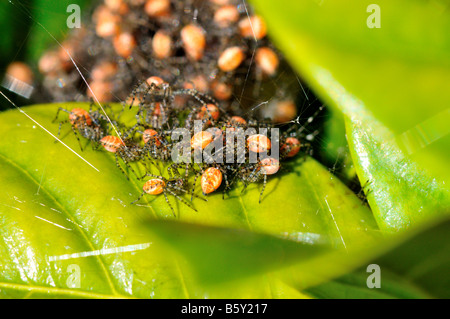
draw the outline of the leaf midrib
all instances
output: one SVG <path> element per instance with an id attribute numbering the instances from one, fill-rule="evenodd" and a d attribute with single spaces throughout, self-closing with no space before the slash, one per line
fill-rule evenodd
<path id="1" fill-rule="evenodd" d="M 33 291 L 45 293 L 50 293 L 67 295 L 74 296 L 99 299 L 105 298 L 112 299 L 135 299 L 128 296 L 117 294 L 112 295 L 108 294 L 101 294 L 83 291 L 84 290 L 68 289 L 50 287 L 35 285 L 31 285 L 15 284 L 4 282 L 0 282 L 0 287 L 2 288 L 20 290 L 25 290 L 30 291 L 31 295 L 27 295 L 28 298 L 32 296 Z"/>
<path id="2" fill-rule="evenodd" d="M 175 265 L 180 277 L 180 284 L 182 285 L 183 291 L 187 299 L 190 299 L 189 295 L 190 295 L 184 278 L 185 276 L 182 271 L 179 265 L 178 261 L 175 256 Z M 155 218 L 159 218 L 156 212 L 150 202 L 149 202 L 145 196 L 143 197 L 148 206 L 151 210 Z M 135 187 L 138 192 L 139 188 L 135 181 L 135 180 L 130 178 L 129 180 L 131 184 L 131 185 Z"/>

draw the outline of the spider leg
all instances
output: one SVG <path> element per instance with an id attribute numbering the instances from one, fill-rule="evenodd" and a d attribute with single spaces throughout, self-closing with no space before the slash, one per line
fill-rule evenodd
<path id="1" fill-rule="evenodd" d="M 83 149 L 80 138 L 79 137 L 76 129 L 75 126 L 72 125 L 71 127 L 74 134 L 79 144 L 81 151 L 83 151 Z"/>
<path id="2" fill-rule="evenodd" d="M 92 151 L 93 150 L 97 150 L 96 142 L 95 144 L 94 141 L 90 139 L 88 139 L 88 141 L 86 145 L 87 148 L 87 145 L 91 144 Z"/>
<path id="3" fill-rule="evenodd" d="M 134 125 L 127 131 L 123 134 L 123 138 L 126 139 L 130 136 L 134 135 L 134 134 L 139 126 L 143 125 L 139 123 L 137 123 Z"/>
<path id="4" fill-rule="evenodd" d="M 187 194 L 190 192 L 182 188 L 180 188 L 176 186 L 170 186 L 174 189 Z M 195 194 L 192 194 L 190 195 L 195 197 L 201 199 L 205 201 L 207 201 L 207 199 L 201 197 Z M 191 196 L 191 201 L 192 201 L 192 197 Z"/>
<path id="5" fill-rule="evenodd" d="M 195 194 L 194 193 L 197 180 L 200 174 L 200 172 L 197 172 L 194 177 L 193 185 L 191 193 L 191 203 L 193 199 L 193 198 Z"/>
<path id="6" fill-rule="evenodd" d="M 191 203 L 192 201 L 194 196 L 197 197 L 199 197 L 198 196 L 194 194 L 196 183 L 198 178 L 204 171 L 202 167 L 201 167 L 199 163 L 197 163 L 197 165 L 199 169 L 199 171 L 196 171 L 194 178 L 193 185 L 191 193 Z M 185 164 L 188 165 L 190 164 Z"/>
<path id="7" fill-rule="evenodd" d="M 195 114 L 197 114 L 197 107 L 193 106 L 191 110 L 187 116 L 185 122 L 185 127 L 190 130 L 191 128 L 192 130 L 193 123 L 193 119 Z"/>
<path id="8" fill-rule="evenodd" d="M 95 106 L 95 104 L 93 100 L 91 98 L 91 102 L 89 108 L 89 113 L 92 113 L 93 109 L 93 106 Z"/>
<path id="9" fill-rule="evenodd" d="M 230 187 L 227 176 L 226 172 L 222 172 L 224 177 L 225 183 L 225 188 L 223 190 L 222 194 L 222 198 L 225 199 L 225 195 L 229 189 Z"/>
<path id="10" fill-rule="evenodd" d="M 163 193 L 164 196 L 166 201 L 170 208 L 174 216 L 175 218 L 176 216 L 175 212 L 174 210 L 168 199 L 166 192 L 166 190 L 164 190 Z"/>
<path id="11" fill-rule="evenodd" d="M 189 163 L 185 163 L 185 180 L 188 180 L 189 170 L 189 165 L 190 167 Z"/>
<path id="12" fill-rule="evenodd" d="M 153 159 L 150 154 L 151 154 L 151 151 L 149 150 L 150 144 L 148 143 L 144 146 L 143 151 L 145 154 L 144 158 L 148 159 L 153 166 L 156 166 L 156 164 L 153 160 Z M 154 145 L 154 150 L 156 147 L 156 145 Z M 156 159 L 156 154 L 153 154 L 155 157 Z"/>
<path id="13" fill-rule="evenodd" d="M 263 187 L 260 193 L 259 202 L 260 204 L 262 200 L 262 196 L 266 186 L 267 180 L 267 176 L 268 175 L 264 174 L 264 178 Z"/>
<path id="14" fill-rule="evenodd" d="M 215 126 L 216 124 L 216 123 L 209 109 L 206 105 L 203 106 L 206 108 L 207 118 L 205 119 L 203 119 L 202 124 L 204 125 L 209 123 L 207 122 L 211 123 L 212 126 Z"/>
<path id="15" fill-rule="evenodd" d="M 126 176 L 127 180 L 129 180 L 129 178 L 125 171 L 124 170 L 121 166 L 119 162 L 117 153 L 114 153 L 116 161 L 116 166 L 120 169 L 122 173 Z"/>
<path id="16" fill-rule="evenodd" d="M 59 127 L 57 137 L 59 138 L 61 134 L 61 129 L 63 124 L 65 124 L 69 122 L 69 120 L 67 120 L 59 122 Z M 55 139 L 54 143 L 57 143 L 58 141 L 59 140 Z"/>
<path id="17" fill-rule="evenodd" d="M 184 204 L 192 209 L 197 212 L 197 210 L 193 207 L 186 201 L 179 196 L 174 192 L 171 190 L 166 188 L 167 193 L 168 192 L 175 197 Z"/>
<path id="18" fill-rule="evenodd" d="M 142 179 L 141 180 L 145 177 L 149 176 L 150 177 L 154 177 L 156 178 L 165 180 L 165 178 L 159 175 L 149 174 L 151 173 L 146 173 L 145 175 L 138 179 Z"/>
<path id="19" fill-rule="evenodd" d="M 176 174 L 175 173 L 176 168 L 174 166 L 177 164 L 173 164 L 167 167 L 167 171 L 169 175 L 170 178 L 175 178 L 173 177 L 180 175 L 178 174 L 180 173 Z"/>
<path id="20" fill-rule="evenodd" d="M 201 98 L 203 98 L 216 105 L 218 105 L 217 101 L 212 97 L 206 94 L 202 93 L 195 89 L 180 89 L 172 92 L 175 95 L 189 95 L 196 99 L 198 101 L 203 105 L 208 104 Z"/>
<path id="21" fill-rule="evenodd" d="M 235 181 L 238 174 L 237 173 L 240 168 L 242 165 L 243 164 L 239 165 L 236 169 L 235 167 L 232 171 L 232 179 L 230 183 L 229 181 L 229 185 L 228 189 L 231 189 L 231 186 Z"/>
<path id="22" fill-rule="evenodd" d="M 250 183 L 248 183 L 244 181 L 243 184 L 244 182 L 244 186 L 241 192 L 241 196 L 243 194 L 249 184 Z"/>
<path id="23" fill-rule="evenodd" d="M 137 123 L 141 124 L 141 114 L 143 111 L 143 106 L 142 108 L 140 103 L 139 106 L 139 108 L 137 112 L 135 118 L 136 116 L 136 119 Z M 144 119 L 144 123 L 146 122 Z"/>
<path id="24" fill-rule="evenodd" d="M 144 190 L 137 199 L 130 203 L 130 205 L 132 205 L 136 202 L 138 201 L 144 196 L 145 192 Z"/>
<path id="25" fill-rule="evenodd" d="M 167 121 L 167 116 L 166 112 L 167 108 L 166 99 L 165 99 L 161 102 L 160 107 L 160 109 L 162 118 L 161 125 L 164 125 Z"/>
<path id="26" fill-rule="evenodd" d="M 307 160 L 307 156 L 309 155 L 312 156 L 312 150 L 311 145 L 312 144 L 308 143 L 303 144 L 306 146 L 306 151 L 305 149 L 302 161 L 305 162 Z"/>
<path id="27" fill-rule="evenodd" d="M 59 115 L 60 111 L 63 111 L 70 114 L 71 112 L 61 107 L 59 107 L 55 117 L 53 121 L 51 122 L 53 123 L 57 120 Z"/>
<path id="28" fill-rule="evenodd" d="M 143 83 L 141 82 L 136 85 L 129 96 L 132 97 L 131 103 L 130 104 L 129 109 L 131 109 L 133 105 L 135 100 L 138 93 L 141 93 L 141 87 Z"/>
<path id="29" fill-rule="evenodd" d="M 250 183 L 256 182 L 260 177 L 259 165 L 256 165 L 252 172 L 249 174 L 248 178 L 248 182 L 244 180 L 243 179 L 244 185 L 244 186 L 241 192 L 241 194 L 243 193 Z"/>
<path id="30" fill-rule="evenodd" d="M 258 165 L 257 164 L 251 173 L 250 173 L 249 177 L 252 181 L 252 179 L 255 175 L 256 174 L 260 173 L 259 172 L 259 170 L 260 166 Z M 257 177 L 254 178 L 257 179 Z"/>
<path id="31" fill-rule="evenodd" d="M 197 198 L 202 199 L 202 200 L 207 202 L 208 200 L 207 199 L 202 197 L 195 194 L 192 195 Z M 185 191 L 186 193 L 188 192 L 186 191 Z"/>
<path id="32" fill-rule="evenodd" d="M 98 150 L 101 144 L 99 141 L 100 141 L 103 136 L 104 135 L 98 135 L 100 136 L 94 135 L 96 136 L 92 136 L 91 139 L 93 147 L 94 150 Z"/>
<path id="33" fill-rule="evenodd" d="M 139 178 L 138 174 L 135 171 L 131 166 L 129 162 L 125 159 L 125 155 L 123 158 L 122 156 L 122 159 L 125 164 L 137 178 Z"/>

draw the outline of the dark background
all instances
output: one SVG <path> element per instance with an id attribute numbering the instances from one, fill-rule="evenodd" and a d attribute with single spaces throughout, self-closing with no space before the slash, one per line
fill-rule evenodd
<path id="1" fill-rule="evenodd" d="M 67 12 L 67 7 L 70 3 L 79 5 L 81 9 L 82 21 L 89 15 L 89 10 L 96 1 L 90 0 L 2 0 L 0 3 L 0 28 L 1 32 L 0 41 L 0 84 L 3 80 L 7 66 L 14 61 L 19 61 L 26 62 L 34 72 L 36 84 L 39 81 L 40 77 L 37 67 L 38 60 L 42 53 L 50 48 L 57 46 L 57 42 L 44 30 L 46 29 L 59 41 L 65 38 L 70 31 L 66 25 L 66 21 L 71 12 Z M 33 99 L 28 100 L 20 97 L 2 87 L 1 89 L 5 94 L 19 106 L 33 104 Z M 4 110 L 13 106 L 1 97 L 0 104 L 0 110 Z M 37 23 L 38 21 L 42 26 Z"/>

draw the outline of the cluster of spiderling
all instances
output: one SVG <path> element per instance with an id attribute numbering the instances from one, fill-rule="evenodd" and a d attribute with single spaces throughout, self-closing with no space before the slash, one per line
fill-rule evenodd
<path id="1" fill-rule="evenodd" d="M 95 98 L 102 102 L 122 101 L 129 95 L 129 89 L 152 75 L 156 75 L 185 89 L 193 88 L 220 101 L 223 108 L 236 114 L 243 114 L 255 105 L 255 101 L 264 101 L 277 95 L 282 105 L 279 112 L 275 107 L 267 111 L 283 122 L 296 116 L 288 86 L 284 88 L 277 78 L 281 73 L 285 79 L 294 73 L 278 50 L 274 47 L 267 36 L 266 22 L 243 0 L 102 0 L 93 10 L 88 23 L 77 29 L 62 43 L 62 47 L 50 50 L 43 55 L 39 63 L 39 69 L 44 78 L 42 82 L 45 94 L 54 101 L 77 101 Z M 81 72 L 89 84 L 88 88 L 78 73 Z M 71 57 L 81 67 L 76 70 Z M 180 98 L 175 102 L 182 103 L 184 99 Z"/>
<path id="2" fill-rule="evenodd" d="M 267 129 L 274 127 L 271 120 L 262 121 L 231 115 L 215 99 L 192 88 L 188 89 L 167 83 L 160 77 L 152 76 L 136 86 L 124 102 L 122 110 L 114 112 L 105 106 L 107 117 L 92 105 L 89 111 L 77 108 L 70 110 L 59 108 L 55 122 L 61 110 L 68 113 L 68 119 L 60 121 L 59 132 L 63 123 L 70 123 L 73 132 L 80 142 L 79 136 L 89 140 L 95 149 L 101 149 L 114 154 L 117 166 L 128 179 L 132 173 L 140 180 L 151 176 L 143 185 L 143 192 L 135 202 L 140 200 L 145 194 L 155 195 L 164 194 L 167 203 L 175 215 L 173 208 L 168 198 L 169 194 L 194 210 L 192 203 L 193 197 L 205 199 L 195 193 L 196 185 L 200 177 L 200 186 L 204 197 L 222 188 L 224 196 L 239 181 L 243 183 L 243 191 L 250 183 L 263 182 L 259 200 L 261 202 L 268 176 L 276 174 L 280 170 L 281 162 L 297 155 L 302 147 L 307 149 L 307 143 L 299 142 L 305 140 L 302 132 L 304 128 L 293 123 L 277 136 L 256 133 L 260 128 Z M 189 137 L 188 146 L 189 158 L 182 161 L 174 161 L 174 151 L 187 145 L 175 139 L 173 134 L 176 129 L 182 129 Z M 253 127 L 255 133 L 246 136 L 243 148 L 239 150 L 234 143 L 235 135 L 230 134 L 241 129 L 246 132 Z M 152 173 L 152 165 L 159 169 L 157 163 L 166 162 L 168 178 Z M 124 112 L 131 112 L 133 120 L 121 121 Z M 273 158 L 272 153 L 274 143 L 279 145 L 279 155 Z M 206 149 L 213 145 L 216 140 L 220 142 L 213 152 L 205 153 Z M 195 154 L 199 151 L 205 156 L 202 161 L 195 161 Z M 142 167 L 146 170 L 144 175 L 135 172 Z M 190 201 L 183 199 L 182 194 L 190 196 Z M 215 157 L 217 151 L 222 151 L 222 157 Z M 251 161 L 251 155 L 261 155 L 256 157 L 256 161 Z M 231 156 L 232 161 L 222 160 L 226 156 Z M 183 98 L 183 103 L 179 104 L 178 98 Z M 119 136 L 114 135 L 115 131 L 119 132 Z"/>
<path id="3" fill-rule="evenodd" d="M 90 110 L 59 108 L 55 121 L 60 117 L 61 111 L 68 113 L 68 118 L 59 122 L 58 136 L 64 123 L 69 124 L 82 149 L 82 139 L 87 139 L 94 148 L 114 154 L 117 167 L 128 178 L 133 175 L 143 182 L 143 191 L 133 204 L 147 194 L 154 195 L 163 194 L 174 215 L 174 210 L 169 200 L 169 194 L 194 210 L 193 197 L 205 199 L 194 192 L 199 183 L 204 197 L 222 188 L 223 196 L 241 181 L 244 191 L 250 183 L 263 182 L 259 198 L 261 203 L 268 176 L 279 173 L 281 162 L 297 155 L 301 148 L 308 150 L 303 127 L 296 123 L 297 109 L 289 86 L 293 81 L 297 86 L 296 75 L 268 39 L 265 21 L 241 0 L 104 0 L 93 10 L 91 22 L 76 31 L 62 44 L 62 48 L 45 52 L 39 63 L 40 72 L 44 75 L 43 85 L 53 101 L 82 100 L 94 99 L 99 102 L 121 101 L 123 108 L 118 111 L 106 106 L 92 104 Z M 241 150 L 234 145 L 232 132 L 255 130 L 245 138 Z M 180 129 L 190 135 L 188 142 L 175 141 L 173 133 Z M 273 136 L 269 133 L 276 123 L 289 123 L 280 134 Z M 161 162 L 166 163 L 167 173 L 152 174 Z M 191 152 L 181 161 L 174 160 L 174 153 L 184 153 L 187 148 Z M 132 120 L 124 121 L 123 116 L 132 112 Z M 199 161 L 194 157 L 199 153 L 204 154 L 203 160 Z M 260 134 L 260 128 L 266 129 L 267 134 Z M 83 84 L 82 77 L 88 81 L 88 87 Z M 283 81 L 277 79 L 282 73 Z M 278 155 L 273 156 L 276 147 Z M 183 198 L 190 195 L 190 201 Z"/>

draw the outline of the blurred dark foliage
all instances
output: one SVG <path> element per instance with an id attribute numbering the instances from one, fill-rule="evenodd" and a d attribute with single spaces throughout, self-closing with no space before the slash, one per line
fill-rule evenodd
<path id="1" fill-rule="evenodd" d="M 15 61 L 22 61 L 29 65 L 35 75 L 35 81 L 39 81 L 39 73 L 37 70 L 37 64 L 39 56 L 48 48 L 56 45 L 55 40 L 40 26 L 35 22 L 37 21 L 43 25 L 56 39 L 60 40 L 64 38 L 68 31 L 61 28 L 70 13 L 66 13 L 66 9 L 69 4 L 78 4 L 82 8 L 90 7 L 91 3 L 96 2 L 89 0 L 60 0 L 56 1 L 40 0 L 4 0 L 0 2 L 0 28 L 1 32 L 0 41 L 0 83 L 2 83 L 8 65 Z M 2 87 L 2 91 L 7 94 L 10 99 L 19 106 L 29 105 L 36 102 L 31 98 L 27 99 L 23 98 L 11 92 Z M 2 98 L 0 101 L 0 110 L 10 109 L 12 105 Z"/>

